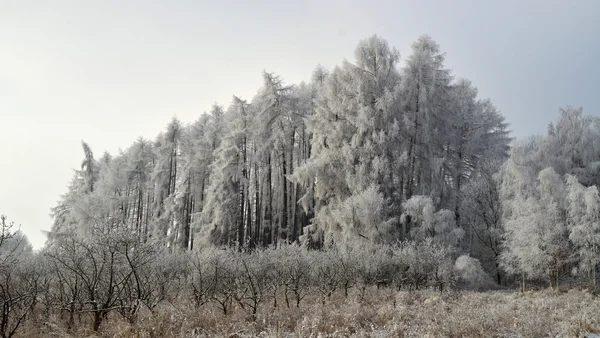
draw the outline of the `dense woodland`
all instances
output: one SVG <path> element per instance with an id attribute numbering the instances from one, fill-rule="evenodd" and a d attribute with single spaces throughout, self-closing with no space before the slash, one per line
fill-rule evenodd
<path id="1" fill-rule="evenodd" d="M 105 154 L 97 159 L 87 144 L 83 144 L 85 157 L 68 190 L 53 211 L 55 221 L 50 238 L 71 229 L 81 230 L 123 228 L 136 233 L 142 243 L 149 241 L 172 249 L 195 250 L 211 245 L 224 245 L 250 249 L 297 242 L 312 248 L 320 248 L 358 241 L 385 243 L 442 236 L 446 244 L 458 244 L 464 236 L 473 237 L 469 217 L 462 216 L 469 182 L 497 170 L 506 157 L 510 140 L 504 119 L 489 100 L 477 98 L 477 89 L 466 79 L 455 80 L 444 66 L 444 55 L 432 39 L 424 35 L 416 41 L 404 65 L 400 65 L 400 53 L 375 35 L 359 43 L 353 59 L 330 71 L 318 67 L 309 83 L 288 86 L 278 75 L 264 72 L 264 85 L 250 101 L 235 97 L 226 109 L 216 105 L 194 123 L 186 125 L 174 118 L 154 141 L 141 139 L 119 154 Z M 423 211 L 434 212 L 440 226 L 424 224 Z"/>
<path id="2" fill-rule="evenodd" d="M 309 292 L 318 293 L 324 302 L 337 290 L 356 290 L 361 298 L 369 286 L 412 290 L 426 287 L 486 289 L 532 283 L 557 287 L 566 280 L 596 287 L 600 248 L 600 121 L 573 107 L 560 108 L 557 123 L 549 125 L 547 134 L 519 140 L 511 140 L 508 123 L 489 99 L 479 97 L 477 89 L 469 80 L 458 78 L 444 67 L 444 54 L 430 36 L 419 37 L 404 56 L 377 35 L 358 43 L 353 59 L 330 70 L 318 66 L 307 83 L 288 84 L 277 74 L 263 72 L 263 85 L 252 99 L 235 97 L 227 107 L 217 105 L 189 125 L 174 118 L 154 140 L 140 139 L 118 154 L 95 155 L 89 145 L 83 142 L 83 159 L 65 193 L 51 211 L 54 222 L 44 249 L 34 254 L 15 242 L 18 237 L 3 217 L 3 236 L 14 243 L 4 250 L 4 262 L 24 271 L 2 268 L 4 289 L 23 293 L 19 298 L 0 294 L 7 311 L 0 324 L 4 337 L 28 317 L 57 316 L 68 329 L 87 319 L 96 331 L 111 312 L 134 321 L 140 309 L 155 309 L 162 301 L 190 294 L 196 307 L 215 305 L 226 315 L 236 303 L 254 317 L 259 306 L 299 306 Z"/>

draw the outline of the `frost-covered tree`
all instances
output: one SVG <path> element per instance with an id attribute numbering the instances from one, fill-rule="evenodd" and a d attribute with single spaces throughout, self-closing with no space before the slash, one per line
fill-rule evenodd
<path id="1" fill-rule="evenodd" d="M 94 157 L 92 151 L 87 143 L 82 141 L 82 146 L 84 151 L 85 157 L 81 165 L 82 174 L 84 182 L 84 187 L 85 191 L 90 192 L 94 192 L 94 184 L 97 179 L 97 169 Z"/>
<path id="2" fill-rule="evenodd" d="M 464 230 L 457 226 L 455 220 L 453 212 L 447 209 L 443 209 L 436 211 L 432 199 L 426 196 L 414 195 L 403 204 L 404 212 L 401 217 L 401 221 L 405 232 L 410 233 L 410 238 L 417 241 L 422 241 L 428 238 L 432 239 L 435 244 L 453 247 L 457 246 L 464 235 Z"/>
<path id="3" fill-rule="evenodd" d="M 297 199 L 292 190 L 292 185 L 288 178 L 293 173 L 295 166 L 294 158 L 295 154 L 297 133 L 302 123 L 301 116 L 298 112 L 297 99 L 293 91 L 293 86 L 286 85 L 280 77 L 272 73 L 263 72 L 263 85 L 259 92 L 253 100 L 257 114 L 257 126 L 254 137 L 256 144 L 256 160 L 265 164 L 262 188 L 264 197 L 263 202 L 263 216 L 261 222 L 263 229 L 264 242 L 277 243 L 278 240 L 296 240 L 293 237 L 295 225 L 291 222 Z"/>
<path id="4" fill-rule="evenodd" d="M 600 166 L 600 123 L 598 118 L 584 115 L 582 108 L 575 108 L 568 106 L 559 109 L 559 118 L 556 124 L 550 124 L 548 128 L 548 132 L 544 139 L 543 149 L 545 165 L 553 167 L 557 173 L 562 175 L 567 174 L 577 175 L 581 183 L 587 186 L 600 184 L 598 177 Z"/>
<path id="5" fill-rule="evenodd" d="M 444 200 L 443 205 L 454 210 L 457 223 L 461 226 L 461 205 L 464 191 L 463 186 L 480 174 L 487 175 L 498 170 L 502 162 L 507 156 L 509 138 L 507 129 L 507 124 L 491 102 L 487 100 L 477 99 L 477 89 L 473 87 L 470 81 L 461 79 L 451 89 L 450 117 L 446 118 L 455 131 L 448 134 L 444 164 L 441 175 L 445 178 L 444 182 L 449 181 L 453 184 L 445 184 L 438 189 L 441 194 L 440 198 Z"/>
<path id="6" fill-rule="evenodd" d="M 219 148 L 222 142 L 227 123 L 224 111 L 221 106 L 214 104 L 210 114 L 206 114 L 192 126 L 196 131 L 197 137 L 194 142 L 194 153 L 193 157 L 188 164 L 189 168 L 192 172 L 194 179 L 190 189 L 193 191 L 194 201 L 191 225 L 191 242 L 190 247 L 194 247 L 195 237 L 205 231 L 203 216 L 206 212 L 206 205 L 210 196 L 209 189 L 214 177 L 214 165 L 216 152 Z"/>
<path id="7" fill-rule="evenodd" d="M 109 207 L 108 203 L 103 203 L 109 200 L 102 190 L 98 191 L 98 184 L 102 179 L 103 173 L 103 169 L 107 168 L 111 160 L 110 155 L 105 154 L 100 161 L 96 161 L 90 148 L 86 143 L 83 143 L 84 157 L 81 170 L 75 170 L 73 177 L 66 193 L 62 195 L 56 206 L 52 209 L 51 213 L 54 221 L 51 230 L 48 234 L 50 241 L 57 234 L 64 231 L 70 231 L 74 230 L 83 231 L 87 231 L 90 227 L 98 226 L 104 218 L 109 216 L 106 211 Z"/>
<path id="8" fill-rule="evenodd" d="M 127 163 L 125 165 L 131 191 L 130 192 L 132 208 L 129 222 L 138 234 L 139 237 L 146 240 L 149 234 L 149 224 L 152 213 L 151 208 L 153 197 L 153 188 L 150 183 L 152 169 L 155 157 L 151 142 L 141 138 L 139 138 L 125 153 Z"/>
<path id="9" fill-rule="evenodd" d="M 325 238 L 326 242 L 331 242 L 338 241 L 346 243 L 361 238 L 373 243 L 387 242 L 391 241 L 390 234 L 394 233 L 393 225 L 393 221 L 385 218 L 386 212 L 386 202 L 377 186 L 373 185 L 358 194 L 353 195 L 345 200 L 335 209 L 331 210 L 331 213 L 319 213 L 317 222 L 331 224 L 339 228 L 336 234 L 338 238 Z"/>
<path id="10" fill-rule="evenodd" d="M 408 56 L 406 64 L 402 72 L 401 98 L 404 113 L 403 126 L 406 143 L 406 160 L 402 182 L 402 192 L 405 201 L 415 194 L 430 194 L 435 187 L 439 190 L 444 152 L 445 130 L 444 126 L 449 124 L 446 119 L 448 108 L 451 79 L 450 71 L 444 68 L 444 55 L 440 50 L 439 45 L 429 36 L 423 35 L 412 44 L 412 53 Z M 438 196 L 440 192 L 433 192 L 433 196 Z"/>
<path id="11" fill-rule="evenodd" d="M 316 233 L 322 232 L 324 236 L 316 241 L 333 240 L 342 229 L 332 216 L 343 212 L 345 201 L 355 195 L 360 195 L 374 184 L 384 195 L 384 200 L 388 197 L 386 193 L 393 187 L 393 178 L 391 174 L 391 153 L 388 148 L 392 146 L 387 128 L 393 123 L 397 112 L 395 102 L 399 76 L 397 68 L 399 53 L 381 38 L 374 36 L 360 42 L 355 51 L 356 63 L 345 62 L 330 74 L 317 100 L 316 112 L 307 122 L 312 135 L 311 158 L 299 168 L 295 175 L 295 179 L 307 186 L 315 183 L 316 216 L 315 229 L 308 230 Z"/>
<path id="12" fill-rule="evenodd" d="M 231 244 L 235 243 L 239 246 L 243 246 L 245 241 L 245 226 L 244 217 L 249 206 L 248 201 L 248 190 L 249 186 L 248 173 L 248 146 L 250 135 L 251 118 L 246 102 L 234 96 L 233 102 L 226 114 L 227 122 L 226 126 L 227 132 L 223 137 L 218 148 L 214 152 L 215 159 L 212 166 L 211 181 L 207 191 L 208 195 L 202 214 L 200 234 L 199 239 L 202 245 L 213 244 Z"/>
<path id="13" fill-rule="evenodd" d="M 181 181 L 179 182 L 180 192 L 176 197 L 177 213 L 181 230 L 181 235 L 179 239 L 180 246 L 185 249 L 193 247 L 193 236 L 195 229 L 194 225 L 199 219 L 205 203 L 208 187 L 210 182 L 211 166 L 213 162 L 213 155 L 216 148 L 214 130 L 219 121 L 219 107 L 213 108 L 213 115 L 204 114 L 194 123 L 187 127 L 181 146 L 182 150 L 182 157 L 181 162 L 182 170 Z"/>
<path id="14" fill-rule="evenodd" d="M 597 273 L 600 262 L 600 195 L 596 186 L 586 187 L 579 183 L 576 177 L 571 175 L 566 175 L 567 195 L 568 224 L 570 232 L 569 237 L 575 248 L 579 261 L 580 268 L 588 273 L 594 289 L 597 290 Z"/>
<path id="15" fill-rule="evenodd" d="M 174 245 L 177 235 L 175 212 L 175 196 L 177 184 L 177 179 L 181 169 L 178 165 L 180 157 L 180 142 L 182 134 L 182 127 L 181 123 L 178 119 L 173 118 L 167 127 L 166 132 L 159 135 L 155 142 L 154 148 L 156 158 L 152 175 L 152 179 L 155 194 L 153 208 L 154 213 L 153 221 L 154 239 L 170 246 Z"/>
<path id="16" fill-rule="evenodd" d="M 525 279 L 546 279 L 552 287 L 557 286 L 563 267 L 568 260 L 569 250 L 565 198 L 566 189 L 564 181 L 552 168 L 547 168 L 539 173 L 537 181 L 533 183 L 535 187 L 535 194 L 530 196 L 517 193 L 514 198 L 505 200 L 505 212 L 504 221 L 505 235 L 504 250 L 501 256 L 502 265 L 508 273 L 522 275 L 524 289 Z M 505 187 L 507 191 L 511 187 Z"/>

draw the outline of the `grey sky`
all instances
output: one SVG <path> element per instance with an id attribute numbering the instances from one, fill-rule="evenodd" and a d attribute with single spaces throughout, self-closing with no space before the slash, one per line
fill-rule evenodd
<path id="1" fill-rule="evenodd" d="M 0 211 L 19 224 L 36 247 L 41 247 L 45 239 L 40 230 L 50 227 L 49 211 L 62 194 L 83 157 L 80 141 L 85 139 L 99 157 L 104 150 L 114 153 L 129 146 L 139 136 L 152 138 L 162 131 L 173 114 L 190 123 L 215 102 L 227 105 L 233 94 L 250 99 L 260 86 L 262 69 L 279 73 L 288 84 L 307 80 L 317 63 L 330 68 L 347 58 L 352 59 L 354 47 L 359 40 L 374 34 L 382 36 L 399 49 L 403 58 L 409 54 L 411 43 L 422 33 L 430 34 L 447 54 L 446 64 L 457 76 L 469 78 L 480 90 L 480 96 L 490 97 L 511 124 L 515 137 L 544 132 L 548 122 L 554 120 L 559 106 L 567 104 L 584 107 L 585 113 L 599 116 L 600 42 L 600 1 L 238 1 L 18 1 L 0 0 Z"/>

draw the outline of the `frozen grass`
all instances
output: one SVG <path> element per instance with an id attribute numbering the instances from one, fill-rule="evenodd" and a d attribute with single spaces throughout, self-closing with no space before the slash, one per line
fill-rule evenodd
<path id="1" fill-rule="evenodd" d="M 317 294 L 307 296 L 299 308 L 288 307 L 280 302 L 278 307 L 274 308 L 271 301 L 262 303 L 255 320 L 239 307 L 234 307 L 233 312 L 226 316 L 217 308 L 211 305 L 195 310 L 191 303 L 182 301 L 177 304 L 164 304 L 155 314 L 143 313 L 137 323 L 131 324 L 114 315 L 105 322 L 98 334 L 84 330 L 69 332 L 56 323 L 28 323 L 18 335 L 25 337 L 93 337 L 97 336 L 112 337 L 346 337 L 350 336 L 363 337 L 584 337 L 592 333 L 600 332 L 600 299 L 585 292 L 575 290 L 561 293 L 546 291 L 524 293 L 500 291 L 483 293 L 469 292 L 448 292 L 442 293 L 431 291 L 409 292 L 386 289 L 377 290 L 373 288 L 367 291 L 366 297 L 360 302 L 357 294 L 352 293 L 346 298 L 340 293 L 336 293 L 323 304 Z"/>

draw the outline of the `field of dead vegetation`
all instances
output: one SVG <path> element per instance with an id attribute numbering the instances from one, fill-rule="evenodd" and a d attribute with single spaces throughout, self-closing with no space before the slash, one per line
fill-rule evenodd
<path id="1" fill-rule="evenodd" d="M 225 315 L 218 307 L 212 305 L 196 309 L 191 302 L 182 301 L 162 305 L 153 312 L 143 312 L 135 323 L 130 323 L 117 316 L 107 318 L 97 334 L 85 328 L 85 318 L 80 319 L 81 329 L 67 331 L 55 322 L 29 322 L 18 334 L 22 337 L 235 337 L 586 337 L 600 332 L 600 298 L 585 291 L 573 290 L 566 292 L 542 291 L 521 293 L 513 291 L 473 292 L 400 291 L 370 288 L 361 300 L 358 293 L 351 292 L 347 297 L 341 292 L 337 292 L 324 302 L 315 294 L 308 294 L 300 307 L 283 302 L 274 307 L 274 303 L 265 303 L 258 309 L 255 319 L 239 306 L 233 306 L 229 314 Z"/>

